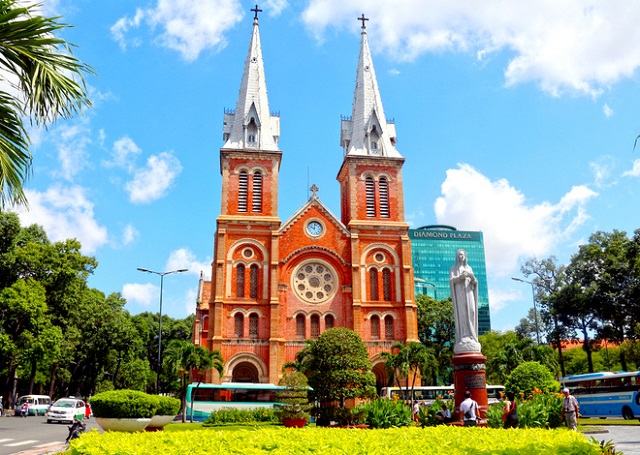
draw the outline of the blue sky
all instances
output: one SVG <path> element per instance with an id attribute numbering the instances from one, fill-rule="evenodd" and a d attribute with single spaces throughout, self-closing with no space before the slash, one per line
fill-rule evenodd
<path id="1" fill-rule="evenodd" d="M 260 31 L 271 109 L 281 113 L 280 216 L 284 223 L 306 200 L 307 174 L 320 188 L 319 197 L 335 213 L 340 213 L 336 177 L 342 158 L 339 142 L 339 115 L 350 115 L 359 45 L 358 15 L 365 12 L 376 71 L 387 117 L 396 119 L 399 151 L 405 156 L 404 177 L 406 218 L 413 227 L 436 223 L 484 231 L 493 326 L 500 330 L 515 326 L 531 304 L 530 288 L 511 280 L 527 257 L 555 255 L 565 263 L 594 230 L 633 230 L 640 227 L 640 150 L 633 151 L 633 142 L 640 129 L 640 95 L 637 72 L 640 61 L 640 6 L 630 2 L 567 0 L 560 2 L 503 2 L 491 0 L 471 6 L 466 2 L 399 0 L 272 0 L 261 3 Z M 251 3 L 236 0 L 44 1 L 44 10 L 75 26 L 63 35 L 77 46 L 74 53 L 96 70 L 87 80 L 95 106 L 75 119 L 55 124 L 46 131 L 32 130 L 34 165 L 27 187 L 31 211 L 20 210 L 23 223 L 42 223 L 53 241 L 76 236 L 100 264 L 89 283 L 105 292 L 123 292 L 130 312 L 157 311 L 159 284 L 157 277 L 136 271 L 137 266 L 161 271 L 185 267 L 191 272 L 165 278 L 164 311 L 177 318 L 193 312 L 199 271 L 210 272 L 215 220 L 220 208 L 219 148 L 222 144 L 222 111 L 235 105 L 251 30 Z"/>

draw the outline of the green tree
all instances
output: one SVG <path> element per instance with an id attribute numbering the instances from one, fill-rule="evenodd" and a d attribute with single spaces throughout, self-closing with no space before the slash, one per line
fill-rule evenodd
<path id="1" fill-rule="evenodd" d="M 366 347 L 358 334 L 348 328 L 335 328 L 324 331 L 316 340 L 308 340 L 304 349 L 297 354 L 297 364 L 299 368 L 309 379 L 309 385 L 312 389 L 312 397 L 321 404 L 321 413 L 337 401 L 339 408 L 344 408 L 346 399 L 374 397 L 375 393 L 375 377 L 371 370 L 371 366 Z"/>
<path id="2" fill-rule="evenodd" d="M 401 343 L 396 343 L 392 348 L 392 353 L 382 353 L 388 372 L 393 376 L 399 388 L 401 385 L 401 379 L 405 379 L 406 396 L 414 397 L 413 393 L 419 372 L 421 377 L 425 377 L 437 367 L 437 362 L 433 351 L 422 344 L 418 342 L 411 342 L 404 345 Z M 409 389 L 411 392 L 409 396 Z"/>
<path id="3" fill-rule="evenodd" d="M 450 385 L 453 381 L 453 370 L 452 366 L 453 348 L 455 337 L 455 324 L 453 312 L 453 306 L 451 298 L 443 300 L 437 300 L 425 295 L 418 295 L 416 301 L 418 309 L 418 335 L 421 342 L 435 354 L 436 364 L 428 377 L 433 385 Z"/>
<path id="4" fill-rule="evenodd" d="M 559 383 L 555 381 L 551 372 L 544 366 L 537 362 L 524 362 L 512 371 L 505 382 L 505 390 L 517 393 L 523 393 L 528 395 L 536 388 L 544 392 L 558 391 L 559 387 Z"/>
<path id="5" fill-rule="evenodd" d="M 16 0 L 0 0 L 0 66 L 4 72 L 0 79 L 3 87 L 0 91 L 0 209 L 13 202 L 26 203 L 22 185 L 30 170 L 31 156 L 29 149 L 29 138 L 24 123 L 25 116 L 39 125 L 48 125 L 59 117 L 68 118 L 90 103 L 87 97 L 83 77 L 90 69 L 72 55 L 70 45 L 56 34 L 68 27 L 54 18 L 43 17 L 37 13 L 35 4 L 24 4 Z M 8 92 L 5 87 L 11 84 L 19 93 Z"/>

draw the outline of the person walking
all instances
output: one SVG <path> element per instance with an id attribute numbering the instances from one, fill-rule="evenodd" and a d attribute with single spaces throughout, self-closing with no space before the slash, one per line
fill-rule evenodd
<path id="1" fill-rule="evenodd" d="M 579 415 L 579 405 L 576 398 L 572 395 L 570 393 L 569 389 L 565 387 L 562 392 L 563 392 L 564 397 L 562 409 L 562 417 L 567 427 L 572 430 L 577 430 L 577 419 Z"/>
<path id="2" fill-rule="evenodd" d="M 479 410 L 477 402 L 471 398 L 471 391 L 466 391 L 464 395 L 465 399 L 461 402 L 460 406 L 460 410 L 463 415 L 463 420 L 464 426 L 477 426 L 477 421 L 479 417 Z"/>
<path id="3" fill-rule="evenodd" d="M 502 418 L 503 422 L 503 428 L 517 428 L 519 424 L 519 420 L 517 412 L 517 404 L 515 400 L 515 396 L 514 392 L 507 392 L 506 397 L 504 401 L 504 405 Z"/>
<path id="4" fill-rule="evenodd" d="M 29 409 L 29 405 L 28 401 L 24 401 L 20 408 L 21 416 L 26 418 L 28 415 Z"/>

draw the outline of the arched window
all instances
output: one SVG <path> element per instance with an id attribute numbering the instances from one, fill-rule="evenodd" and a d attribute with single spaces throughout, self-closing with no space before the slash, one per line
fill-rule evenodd
<path id="1" fill-rule="evenodd" d="M 383 297 L 384 301 L 392 301 L 392 278 L 390 269 L 385 268 L 382 273 L 383 285 Z"/>
<path id="2" fill-rule="evenodd" d="M 259 337 L 258 336 L 258 325 L 259 319 L 258 314 L 254 313 L 251 313 L 249 317 L 249 337 L 254 339 Z"/>
<path id="3" fill-rule="evenodd" d="M 236 296 L 242 299 L 245 295 L 245 264 L 239 264 L 236 269 Z"/>
<path id="4" fill-rule="evenodd" d="M 248 185 L 248 175 L 246 170 L 242 170 L 239 174 L 238 181 L 238 212 L 247 212 Z"/>
<path id="5" fill-rule="evenodd" d="M 369 269 L 370 287 L 370 296 L 369 300 L 374 301 L 379 300 L 378 287 L 378 271 L 374 268 Z"/>
<path id="6" fill-rule="evenodd" d="M 325 316 L 325 330 L 327 330 L 333 328 L 335 323 L 335 319 L 334 319 L 333 315 L 329 314 Z"/>
<path id="7" fill-rule="evenodd" d="M 385 328 L 385 339 L 388 340 L 393 340 L 394 338 L 394 320 L 392 316 L 388 315 L 387 315 L 384 320 Z"/>
<path id="8" fill-rule="evenodd" d="M 208 332 L 209 321 L 209 317 L 208 316 L 204 316 L 202 320 L 202 331 L 204 332 Z"/>
<path id="9" fill-rule="evenodd" d="M 380 216 L 385 218 L 389 218 L 390 214 L 389 205 L 389 186 L 386 177 L 380 177 L 378 185 L 379 187 L 379 196 Z"/>
<path id="10" fill-rule="evenodd" d="M 375 182 L 371 176 L 367 176 L 365 180 L 365 188 L 366 210 L 366 217 L 376 217 L 375 204 Z"/>
<path id="11" fill-rule="evenodd" d="M 243 314 L 240 313 L 236 313 L 234 317 L 234 332 L 236 337 L 241 338 L 244 336 L 244 318 Z"/>
<path id="12" fill-rule="evenodd" d="M 252 212 L 262 212 L 262 189 L 263 177 L 261 171 L 256 171 L 253 175 L 252 201 Z"/>
<path id="13" fill-rule="evenodd" d="M 311 316 L 310 321 L 310 334 L 312 338 L 317 338 L 320 334 L 320 320 L 319 315 L 315 314 Z"/>
<path id="14" fill-rule="evenodd" d="M 371 337 L 373 339 L 379 339 L 380 337 L 380 320 L 378 316 L 377 315 L 373 315 L 370 319 Z"/>
<path id="15" fill-rule="evenodd" d="M 259 268 L 257 264 L 252 264 L 250 267 L 250 298 L 254 299 L 258 298 L 259 271 Z"/>
<path id="16" fill-rule="evenodd" d="M 299 338 L 305 338 L 306 332 L 306 325 L 305 316 L 299 313 L 296 317 L 296 336 Z"/>

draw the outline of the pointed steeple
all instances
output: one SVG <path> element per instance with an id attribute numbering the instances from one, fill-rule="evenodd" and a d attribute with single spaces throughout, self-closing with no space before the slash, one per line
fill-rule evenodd
<path id="1" fill-rule="evenodd" d="M 341 122 L 341 144 L 347 156 L 378 156 L 402 158 L 395 146 L 396 140 L 395 124 L 387 122 L 384 111 L 369 47 L 365 21 L 369 20 L 363 16 L 357 19 L 362 21 L 361 41 L 360 52 L 356 74 L 356 84 L 354 95 L 351 118 L 343 118 Z"/>
<path id="2" fill-rule="evenodd" d="M 226 111 L 224 117 L 223 138 L 224 142 L 223 149 L 279 151 L 278 143 L 280 126 L 279 117 L 271 115 L 269 108 L 265 75 L 261 47 L 257 12 L 261 11 L 256 6 L 253 24 L 253 29 L 247 57 L 245 61 L 243 76 L 235 111 Z"/>

